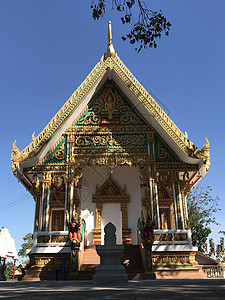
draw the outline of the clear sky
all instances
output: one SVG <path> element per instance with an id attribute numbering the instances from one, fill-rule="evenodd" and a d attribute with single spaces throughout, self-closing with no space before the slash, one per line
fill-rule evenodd
<path id="1" fill-rule="evenodd" d="M 171 118 L 183 132 L 187 131 L 190 139 L 200 150 L 207 136 L 210 142 L 211 164 L 209 172 L 200 183 L 204 185 L 209 185 L 213 188 L 214 194 L 220 197 L 221 212 L 217 213 L 217 219 L 221 226 L 212 226 L 215 242 L 219 241 L 218 230 L 225 230 L 225 201 L 224 197 L 225 137 L 225 24 L 224 20 L 225 0 L 199 0 L 156 0 L 148 1 L 153 9 L 161 9 L 172 24 L 170 36 L 161 39 L 156 50 L 144 50 L 137 54 L 128 42 L 123 42 L 121 38 L 129 29 L 129 25 L 123 26 L 120 20 L 120 15 L 108 9 L 104 18 L 99 21 L 94 21 L 91 16 L 90 1 L 60 0 L 6 0 L 0 2 L 0 91 L 1 111 L 0 124 L 1 128 L 0 217 L 0 227 L 7 227 L 15 241 L 18 250 L 25 234 L 33 231 L 34 202 L 31 196 L 12 174 L 10 159 L 12 142 L 17 139 L 17 147 L 22 151 L 31 141 L 32 132 L 38 135 L 78 86 L 85 78 L 106 50 L 108 20 L 112 21 L 114 47 L 120 58 L 147 90 L 155 95 L 166 108 Z"/>

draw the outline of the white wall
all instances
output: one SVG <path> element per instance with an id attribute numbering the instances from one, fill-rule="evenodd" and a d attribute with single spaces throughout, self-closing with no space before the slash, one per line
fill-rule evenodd
<path id="1" fill-rule="evenodd" d="M 124 183 L 126 186 L 126 190 L 128 195 L 130 195 L 130 203 L 128 203 L 128 226 L 131 230 L 131 243 L 133 244 L 137 244 L 137 221 L 141 214 L 141 197 L 140 180 L 138 167 L 121 166 L 116 168 L 112 176 L 113 179 L 122 187 L 124 187 Z"/>
<path id="2" fill-rule="evenodd" d="M 96 184 L 100 187 L 109 177 L 109 170 L 106 166 L 100 167 L 88 167 L 83 168 L 82 186 L 80 190 L 81 202 L 81 216 L 85 219 L 88 238 L 88 245 L 92 245 L 92 235 L 91 231 L 95 226 L 95 204 L 92 203 L 92 197 L 96 192 Z M 131 238 L 132 244 L 137 244 L 136 227 L 137 229 L 137 220 L 140 216 L 141 210 L 141 196 L 140 183 L 139 172 L 137 167 L 122 166 L 116 168 L 112 174 L 112 178 L 123 188 L 125 183 L 127 190 L 127 194 L 130 195 L 130 203 L 128 203 L 128 226 L 131 230 Z M 104 204 L 102 214 L 102 225 L 106 225 L 110 220 L 114 225 L 115 219 L 118 224 L 118 216 L 120 219 L 121 225 L 122 227 L 122 219 L 120 209 L 120 205 L 116 204 L 109 206 L 111 204 Z M 122 242 L 122 238 L 117 235 L 117 243 Z M 111 215 L 117 214 L 111 221 L 110 213 L 109 213 L 111 206 Z"/>
<path id="3" fill-rule="evenodd" d="M 110 222 L 116 227 L 116 243 L 118 244 L 122 244 L 122 214 L 120 208 L 120 203 L 105 203 L 104 205 L 103 203 L 102 217 L 101 230 L 102 234 L 101 239 L 101 243 L 103 246 L 104 242 L 104 229 L 106 225 Z"/>

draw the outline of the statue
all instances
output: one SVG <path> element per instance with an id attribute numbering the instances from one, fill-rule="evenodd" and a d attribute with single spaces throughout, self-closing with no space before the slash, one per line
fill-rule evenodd
<path id="1" fill-rule="evenodd" d="M 76 244 L 79 245 L 82 240 L 81 234 L 80 231 L 80 227 L 81 225 L 78 219 L 78 215 L 75 209 L 75 204 L 74 207 L 72 217 L 70 222 L 68 222 L 69 218 L 68 211 L 67 214 L 67 224 L 69 232 L 69 239 L 70 243 L 74 238 L 76 240 Z M 73 244 L 75 242 L 74 240 Z"/>
<path id="2" fill-rule="evenodd" d="M 74 205 L 73 213 L 72 214 L 71 220 L 69 223 L 69 215 L 67 211 L 67 219 L 68 233 L 69 241 L 71 249 L 71 254 L 70 271 L 72 274 L 78 272 L 78 254 L 80 246 L 80 242 L 81 243 L 83 239 L 81 234 L 81 230 L 83 233 L 85 225 L 85 221 L 83 219 L 80 224 L 80 215 L 79 218 Z"/>
<path id="3" fill-rule="evenodd" d="M 154 242 L 154 231 L 155 225 L 154 221 L 152 221 L 151 217 L 148 211 L 147 216 L 147 218 L 145 223 L 142 223 L 143 229 L 143 238 L 144 246 L 151 246 Z"/>
<path id="4" fill-rule="evenodd" d="M 152 257 L 152 246 L 154 242 L 154 236 L 155 222 L 153 221 L 149 212 L 149 210 L 147 210 L 146 222 L 143 213 L 142 211 L 141 213 L 141 218 L 138 219 L 138 228 L 140 232 L 140 236 L 142 240 L 145 251 L 145 258 L 146 262 L 145 271 L 148 273 L 152 273 L 154 278 L 155 278 L 155 276 L 153 272 Z"/>

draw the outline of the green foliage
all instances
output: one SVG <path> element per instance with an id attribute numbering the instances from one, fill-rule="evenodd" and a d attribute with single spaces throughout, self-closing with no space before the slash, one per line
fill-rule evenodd
<path id="1" fill-rule="evenodd" d="M 32 239 L 32 235 L 33 234 L 30 233 L 26 234 L 23 238 L 24 242 L 21 246 L 21 247 L 18 252 L 18 255 L 22 257 L 27 257 L 26 252 L 27 249 L 31 249 L 33 244 Z"/>
<path id="2" fill-rule="evenodd" d="M 13 272 L 14 264 L 11 260 L 11 262 L 6 262 L 5 267 L 6 265 L 6 268 L 4 274 L 5 274 L 6 278 L 7 281 L 12 280 L 13 276 Z"/>
<path id="3" fill-rule="evenodd" d="M 190 225 L 192 233 L 192 242 L 194 246 L 197 246 L 200 252 L 204 252 L 207 246 L 206 242 L 209 235 L 212 231 L 211 230 L 210 225 L 213 224 L 219 225 L 215 217 L 215 213 L 220 210 L 218 207 L 219 197 L 213 197 L 211 194 L 212 190 L 209 186 L 205 187 L 201 186 L 195 188 L 188 194 L 187 199 L 188 213 Z"/>
<path id="4" fill-rule="evenodd" d="M 210 238 L 209 241 L 209 245 L 210 249 L 209 254 L 210 256 L 214 256 L 215 254 L 215 244 L 212 238 Z"/>
<path id="5" fill-rule="evenodd" d="M 131 45 L 136 43 L 137 47 L 135 49 L 138 53 L 142 48 L 157 47 L 156 39 L 162 38 L 161 37 L 164 32 L 167 37 L 170 31 L 171 23 L 166 19 L 161 10 L 159 12 L 149 9 L 144 1 L 138 0 L 112 0 L 112 9 L 116 9 L 118 12 L 122 14 L 121 20 L 123 24 L 130 24 L 132 28 L 129 33 L 122 37 L 123 41 L 129 40 Z M 92 0 L 91 8 L 92 10 L 92 17 L 96 20 L 103 16 L 106 11 L 106 4 L 107 0 Z"/>
<path id="6" fill-rule="evenodd" d="M 222 236 L 220 239 L 220 244 L 217 244 L 216 247 L 216 252 L 215 249 L 215 242 L 214 244 L 212 237 L 209 241 L 210 248 L 209 255 L 212 256 L 216 257 L 216 260 L 221 262 L 225 262 L 225 258 L 224 245 L 224 239 Z"/>

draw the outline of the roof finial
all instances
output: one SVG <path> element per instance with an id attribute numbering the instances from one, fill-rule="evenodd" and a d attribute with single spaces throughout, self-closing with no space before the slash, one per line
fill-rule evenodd
<path id="1" fill-rule="evenodd" d="M 112 41 L 112 36 L 111 25 L 111 21 L 109 21 L 108 30 L 108 38 L 107 53 L 107 58 L 109 57 L 113 57 L 114 59 L 115 55 L 115 52 Z"/>

